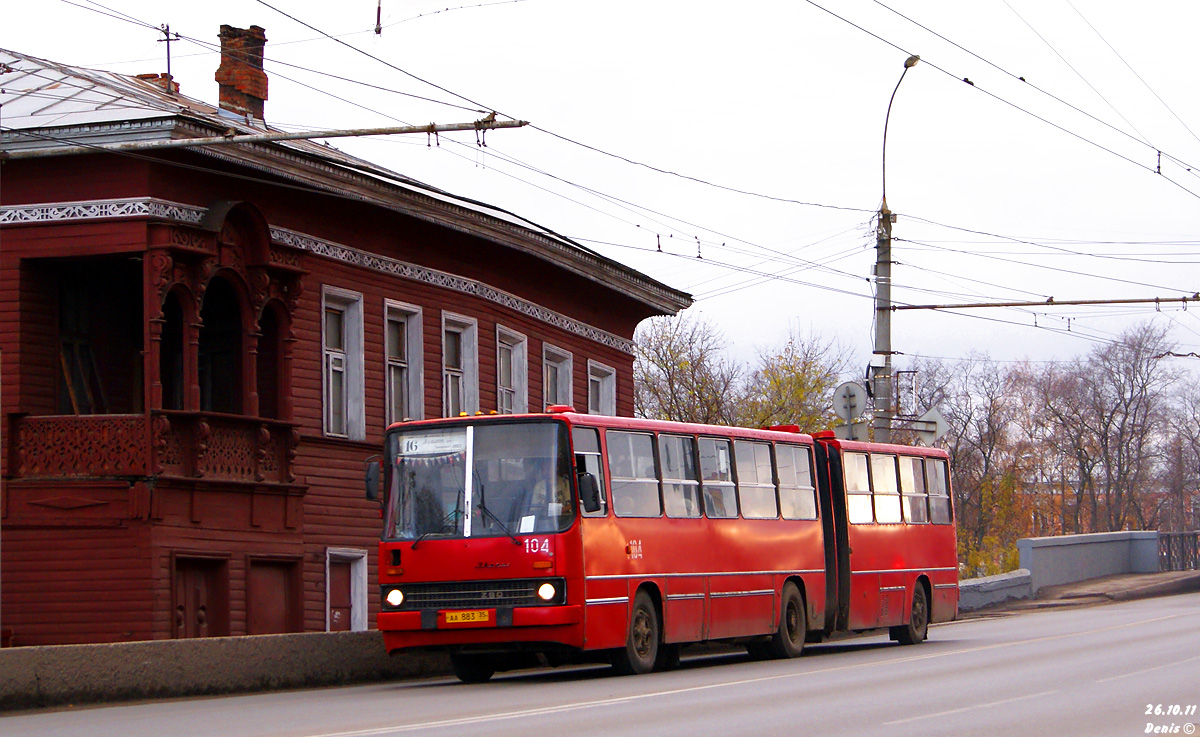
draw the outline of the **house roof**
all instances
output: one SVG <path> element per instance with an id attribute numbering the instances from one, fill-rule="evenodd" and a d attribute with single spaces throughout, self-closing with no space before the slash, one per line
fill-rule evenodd
<path id="1" fill-rule="evenodd" d="M 134 76 L 61 64 L 0 48 L 0 159 L 4 152 L 85 145 L 101 147 L 115 143 L 148 142 L 226 134 L 254 134 L 272 130 L 261 120 L 239 115 L 171 90 L 156 82 Z M 659 314 L 672 314 L 692 304 L 690 295 L 670 287 L 514 213 L 440 189 L 312 140 L 301 140 L 197 146 L 194 150 L 202 154 L 280 176 L 319 190 L 367 202 L 530 253 L 640 301 Z"/>

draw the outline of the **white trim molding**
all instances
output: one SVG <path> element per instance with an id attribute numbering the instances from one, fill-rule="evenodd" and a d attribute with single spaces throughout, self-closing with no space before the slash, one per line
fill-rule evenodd
<path id="1" fill-rule="evenodd" d="M 635 353 L 634 342 L 478 281 L 372 253 L 281 227 L 270 226 L 272 242 L 352 265 L 478 297 L 630 355 Z M 99 220 L 150 218 L 197 226 L 207 212 L 206 208 L 152 198 L 125 198 L 119 199 L 32 204 L 0 207 L 0 226 Z"/>

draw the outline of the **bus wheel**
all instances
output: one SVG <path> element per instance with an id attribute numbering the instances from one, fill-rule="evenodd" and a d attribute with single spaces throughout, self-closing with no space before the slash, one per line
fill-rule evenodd
<path id="1" fill-rule="evenodd" d="M 903 645 L 911 645 L 920 643 L 926 639 L 929 622 L 929 607 L 924 585 L 918 582 L 915 587 L 913 595 L 912 610 L 909 623 L 898 627 L 894 627 L 890 633 L 894 639 Z"/>
<path id="2" fill-rule="evenodd" d="M 474 655 L 458 653 L 451 653 L 450 657 L 453 670 L 457 678 L 464 683 L 480 683 L 488 681 L 494 674 L 496 670 L 495 663 L 491 657 L 484 655 Z"/>
<path id="3" fill-rule="evenodd" d="M 781 659 L 797 657 L 802 652 L 807 633 L 804 601 L 794 583 L 789 581 L 784 586 L 782 592 L 779 627 L 767 646 L 770 655 L 774 658 Z"/>
<path id="4" fill-rule="evenodd" d="M 653 670 L 657 659 L 659 644 L 659 624 L 656 609 L 649 595 L 644 591 L 639 591 L 635 597 L 625 648 L 614 651 L 611 661 L 614 668 L 620 675 L 630 675 L 647 673 Z"/>

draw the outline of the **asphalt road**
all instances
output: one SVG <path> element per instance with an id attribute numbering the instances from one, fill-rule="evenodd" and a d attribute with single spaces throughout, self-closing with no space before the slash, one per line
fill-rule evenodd
<path id="1" fill-rule="evenodd" d="M 902 648 L 878 636 L 809 647 L 802 659 L 753 663 L 741 655 L 688 657 L 677 672 L 618 678 L 602 667 L 502 673 L 488 684 L 466 685 L 446 679 L 329 689 L 60 710 L 0 717 L 0 735 L 7 737 L 161 737 L 209 735 L 220 737 L 337 737 L 531 735 L 844 735 L 1088 735 L 1192 734 L 1200 716 L 1200 593 L 1100 606 L 1026 613 L 935 626 L 927 644 Z"/>

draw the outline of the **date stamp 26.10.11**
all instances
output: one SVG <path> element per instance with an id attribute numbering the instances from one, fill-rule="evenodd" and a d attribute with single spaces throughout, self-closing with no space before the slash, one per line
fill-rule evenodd
<path id="1" fill-rule="evenodd" d="M 1196 704 L 1146 704 L 1144 715 L 1154 720 L 1146 722 L 1144 734 L 1174 734 L 1193 735 L 1196 730 L 1195 719 L 1198 709 Z"/>

